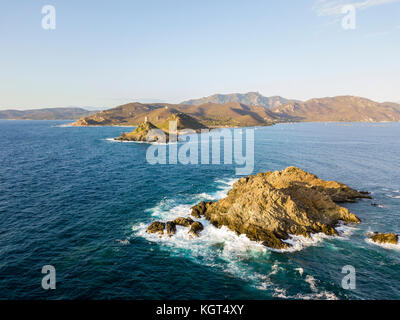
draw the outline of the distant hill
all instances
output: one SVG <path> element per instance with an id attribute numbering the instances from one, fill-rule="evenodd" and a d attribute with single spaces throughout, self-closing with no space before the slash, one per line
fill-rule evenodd
<path id="1" fill-rule="evenodd" d="M 338 121 L 361 122 L 396 121 L 400 121 L 400 104 L 388 102 L 380 103 L 365 98 L 350 96 L 331 97 L 311 99 L 306 101 L 291 100 L 287 103 L 283 104 L 276 102 L 275 107 L 269 108 L 258 105 L 250 105 L 238 102 L 230 102 L 222 103 L 209 102 L 201 104 L 174 104 L 158 103 L 152 104 L 132 103 L 105 110 L 89 116 L 83 117 L 71 125 L 78 126 L 105 125 L 127 125 L 136 126 L 146 119 L 158 127 L 167 130 L 169 120 L 178 120 L 179 129 L 190 128 L 196 130 L 207 127 L 211 128 L 220 127 L 232 127 L 263 126 L 281 122 L 309 121 Z"/>
<path id="2" fill-rule="evenodd" d="M 260 126 L 269 125 L 280 121 L 282 117 L 276 115 L 264 107 L 258 106 L 251 106 L 236 102 L 229 102 L 224 104 L 208 103 L 197 105 L 185 106 L 187 105 L 180 106 L 180 110 L 191 115 L 209 127 L 231 127 Z"/>
<path id="3" fill-rule="evenodd" d="M 238 93 L 230 94 L 215 94 L 210 96 L 197 99 L 194 99 L 182 102 L 181 104 L 190 105 L 200 105 L 208 103 L 220 104 L 224 104 L 230 102 L 236 102 L 250 106 L 261 106 L 267 108 L 273 108 L 285 105 L 291 102 L 300 102 L 299 100 L 287 99 L 277 96 L 266 97 L 257 92 L 250 92 L 242 94 Z"/>
<path id="4" fill-rule="evenodd" d="M 95 125 L 99 126 L 108 125 L 118 125 L 135 126 L 143 122 L 146 117 L 148 121 L 159 127 L 163 127 L 168 126 L 167 120 L 178 120 L 178 124 L 182 127 L 196 129 L 206 128 L 196 119 L 176 109 L 180 105 L 164 104 L 144 104 L 136 102 L 123 105 L 110 109 L 99 112 L 93 115 L 82 118 L 72 124 L 74 126 L 86 126 Z"/>
<path id="5" fill-rule="evenodd" d="M 190 128 L 195 130 L 208 127 L 257 126 L 268 125 L 279 121 L 282 117 L 275 116 L 275 114 L 263 107 L 257 106 L 250 106 L 238 103 L 233 103 L 219 104 L 209 103 L 201 105 L 157 104 L 143 104 L 135 102 L 100 112 L 90 116 L 82 118 L 72 124 L 73 126 L 108 125 L 137 125 L 145 120 L 145 116 L 152 123 L 157 126 L 166 129 L 167 122 L 173 118 L 179 120 L 178 125 L 182 125 L 180 129 Z"/>
<path id="6" fill-rule="evenodd" d="M 94 111 L 89 111 L 82 108 L 67 107 L 65 108 L 47 108 L 43 109 L 21 110 L 0 110 L 0 119 L 25 120 L 72 120 L 87 116 L 94 113 Z"/>
<path id="7" fill-rule="evenodd" d="M 400 105 L 395 103 L 380 103 L 364 98 L 352 96 L 339 96 L 335 97 L 331 97 L 311 99 L 304 102 L 292 102 L 284 106 L 273 108 L 272 111 L 279 116 L 284 116 L 299 121 L 332 121 L 367 122 L 390 121 L 400 121 Z"/>

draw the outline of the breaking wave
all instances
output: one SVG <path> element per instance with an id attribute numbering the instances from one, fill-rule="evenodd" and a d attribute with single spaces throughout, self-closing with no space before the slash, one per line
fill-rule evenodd
<path id="1" fill-rule="evenodd" d="M 191 197 L 192 201 L 187 203 L 182 199 L 163 199 L 154 207 L 146 210 L 152 217 L 149 222 L 136 224 L 132 227 L 133 237 L 142 237 L 149 241 L 157 243 L 163 248 L 178 255 L 182 255 L 200 263 L 229 274 L 249 283 L 258 290 L 267 290 L 271 292 L 272 297 L 290 299 L 338 299 L 333 293 L 325 291 L 318 291 L 314 278 L 306 273 L 303 269 L 293 267 L 291 271 L 297 277 L 303 278 L 309 283 L 311 292 L 294 295 L 288 294 L 286 290 L 277 286 L 271 278 L 280 273 L 288 272 L 275 261 L 272 265 L 270 260 L 272 252 L 282 252 L 280 253 L 299 251 L 305 248 L 316 244 L 327 238 L 333 238 L 323 234 L 315 234 L 308 238 L 293 235 L 287 242 L 293 245 L 290 249 L 280 250 L 268 248 L 257 242 L 251 240 L 245 235 L 238 235 L 226 227 L 217 228 L 204 219 L 197 219 L 204 227 L 200 237 L 196 238 L 189 237 L 188 228 L 177 226 L 175 235 L 169 237 L 165 234 L 161 237 L 156 234 L 149 234 L 145 231 L 150 222 L 155 220 L 166 221 L 173 220 L 179 217 L 188 217 L 191 213 L 191 206 L 203 200 L 218 200 L 224 197 L 237 179 L 215 180 L 217 187 L 215 191 L 207 193 L 201 193 Z M 337 229 L 342 238 L 352 233 L 351 228 L 341 224 Z M 263 264 L 263 272 L 255 271 L 249 267 L 250 261 L 257 261 Z"/>
<path id="2" fill-rule="evenodd" d="M 399 250 L 400 252 L 400 241 L 396 244 L 381 243 L 375 242 L 369 238 L 366 238 L 365 241 L 370 244 L 381 247 L 386 249 L 395 250 Z"/>

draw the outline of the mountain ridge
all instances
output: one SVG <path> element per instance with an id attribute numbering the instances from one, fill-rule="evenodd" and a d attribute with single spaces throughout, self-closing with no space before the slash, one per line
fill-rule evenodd
<path id="1" fill-rule="evenodd" d="M 380 103 L 369 99 L 355 96 L 337 96 L 333 97 L 313 98 L 305 101 L 285 99 L 288 103 L 282 104 L 283 98 L 273 108 L 257 105 L 250 105 L 235 101 L 227 101 L 222 104 L 211 102 L 199 104 L 172 104 L 164 103 L 144 104 L 136 102 L 119 106 L 84 117 L 70 125 L 76 126 L 107 125 L 127 125 L 136 126 L 146 118 L 157 126 L 165 127 L 169 119 L 179 113 L 181 118 L 184 119 L 181 130 L 193 124 L 195 131 L 205 127 L 211 128 L 222 127 L 244 127 L 272 125 L 281 122 L 335 122 L 339 121 L 362 122 L 400 121 L 400 104 L 389 102 Z M 223 96 L 225 100 L 237 99 L 237 94 Z M 258 93 L 255 97 L 259 97 Z"/>
<path id="2" fill-rule="evenodd" d="M 29 109 L 30 110 L 18 110 L 14 109 L 0 110 L 0 119 L 5 120 L 72 120 L 82 118 L 98 111 L 90 111 L 82 108 L 76 107 L 57 107 L 55 108 Z"/>
<path id="3" fill-rule="evenodd" d="M 334 96 L 336 97 L 313 98 L 303 102 L 292 102 L 283 106 L 271 109 L 273 112 L 279 115 L 293 118 L 298 121 L 313 122 L 319 121 L 322 122 L 328 121 L 369 122 L 394 121 L 400 121 L 400 105 L 395 103 L 387 103 L 389 102 L 380 103 L 366 98 L 353 96 Z"/>
<path id="4" fill-rule="evenodd" d="M 181 102 L 181 104 L 188 105 L 199 105 L 209 103 L 224 104 L 228 102 L 237 102 L 245 104 L 251 106 L 262 106 L 268 108 L 272 108 L 280 106 L 286 104 L 290 102 L 300 102 L 300 100 L 292 99 L 287 99 L 280 96 L 273 96 L 267 97 L 262 95 L 258 92 L 248 92 L 246 93 L 218 94 L 217 94 L 197 99 L 192 99 L 185 101 Z"/>

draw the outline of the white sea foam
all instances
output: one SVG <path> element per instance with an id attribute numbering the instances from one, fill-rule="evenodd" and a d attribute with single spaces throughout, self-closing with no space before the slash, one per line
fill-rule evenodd
<path id="1" fill-rule="evenodd" d="M 144 144 L 159 145 L 176 144 L 176 142 L 165 143 L 161 142 L 156 142 L 138 141 L 132 141 L 116 140 L 116 138 L 105 138 L 104 140 L 111 142 L 122 143 L 129 143 Z"/>
<path id="2" fill-rule="evenodd" d="M 114 138 L 105 138 L 104 140 L 111 142 L 114 142 L 117 143 L 122 141 L 119 141 Z"/>
<path id="3" fill-rule="evenodd" d="M 381 247 L 387 249 L 400 251 L 400 242 L 399 240 L 397 244 L 379 243 L 374 241 L 369 238 L 366 238 L 365 241 L 370 244 Z"/>
<path id="4" fill-rule="evenodd" d="M 355 225 L 347 224 L 345 222 L 341 221 L 340 220 L 338 224 L 335 228 L 335 229 L 338 233 L 341 240 L 348 240 L 351 235 L 358 229 Z"/>
<path id="5" fill-rule="evenodd" d="M 123 245 L 127 245 L 131 243 L 130 242 L 129 239 L 123 239 L 125 240 L 117 239 L 116 241 L 121 244 Z"/>
<path id="6" fill-rule="evenodd" d="M 218 269 L 248 282 L 260 290 L 271 290 L 272 295 L 279 298 L 314 299 L 336 299 L 335 294 L 324 291 L 320 292 L 316 291 L 311 294 L 305 294 L 289 296 L 285 289 L 277 287 L 270 278 L 275 275 L 287 271 L 276 262 L 271 265 L 266 263 L 266 269 L 263 273 L 251 271 L 248 267 L 249 259 L 268 259 L 273 251 L 283 252 L 293 252 L 318 243 L 329 236 L 322 234 L 315 234 L 308 238 L 293 235 L 287 242 L 294 246 L 285 250 L 278 250 L 267 248 L 260 243 L 251 240 L 245 235 L 238 235 L 226 227 L 217 228 L 204 219 L 197 219 L 203 224 L 204 228 L 199 238 L 191 238 L 188 233 L 188 228 L 177 226 L 176 234 L 170 237 L 166 235 L 149 234 L 145 231 L 149 223 L 142 223 L 134 225 L 132 229 L 134 236 L 142 237 L 149 241 L 158 243 L 175 254 L 189 256 L 199 263 Z M 216 191 L 201 193 L 193 197 L 193 203 L 181 203 L 185 201 L 170 199 L 163 199 L 154 207 L 145 211 L 152 216 L 152 220 L 169 221 L 179 217 L 186 217 L 190 215 L 192 206 L 200 200 L 217 200 L 224 197 L 237 179 L 216 180 L 217 186 Z M 298 273 L 302 276 L 305 271 L 301 268 L 297 268 Z M 347 231 L 348 226 L 338 226 L 343 229 L 340 233 Z"/>
<path id="7" fill-rule="evenodd" d="M 273 297 L 283 299 L 290 299 L 313 300 L 338 300 L 338 297 L 333 293 L 325 290 L 319 291 L 316 282 L 318 281 L 311 275 L 307 275 L 304 281 L 309 284 L 311 293 L 300 293 L 293 295 L 288 294 L 286 289 L 277 287 L 278 288 L 274 288 Z M 301 269 L 302 273 L 303 272 L 302 268 L 298 268 L 294 270 Z"/>
<path id="8" fill-rule="evenodd" d="M 299 272 L 300 276 L 302 276 L 304 272 L 304 269 L 299 267 L 300 268 L 295 268 L 295 270 Z"/>
<path id="9" fill-rule="evenodd" d="M 324 239 L 326 239 L 330 237 L 322 233 L 318 233 L 316 234 L 311 234 L 309 238 L 307 237 L 295 235 L 290 235 L 289 234 L 290 238 L 286 240 L 282 240 L 282 241 L 291 245 L 292 246 L 286 249 L 269 249 L 271 250 L 284 253 L 287 252 L 294 252 L 302 250 L 307 247 L 316 245 Z"/>

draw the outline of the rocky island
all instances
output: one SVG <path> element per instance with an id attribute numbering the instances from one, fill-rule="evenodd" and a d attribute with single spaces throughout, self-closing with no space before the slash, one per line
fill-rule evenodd
<path id="1" fill-rule="evenodd" d="M 337 203 L 352 202 L 360 198 L 371 198 L 367 192 L 359 192 L 339 182 L 323 180 L 314 175 L 296 167 L 289 167 L 281 171 L 261 173 L 239 179 L 228 193 L 227 197 L 216 202 L 201 202 L 193 207 L 191 215 L 196 218 L 205 218 L 218 228 L 225 226 L 237 234 L 244 234 L 250 239 L 261 243 L 268 247 L 276 249 L 285 249 L 291 245 L 284 241 L 290 239 L 290 235 L 298 235 L 309 237 L 315 233 L 322 233 L 333 236 L 338 235 L 335 229 L 339 222 L 350 223 L 359 223 L 360 219 L 347 209 L 338 205 Z M 166 224 L 155 222 L 148 228 L 147 232 L 152 232 L 155 225 L 160 226 L 156 231 L 163 235 Z"/>
<path id="2" fill-rule="evenodd" d="M 118 138 L 115 138 L 115 140 L 120 141 L 126 141 L 147 142 L 153 142 L 168 143 L 169 139 L 169 135 L 168 132 L 162 130 L 154 125 L 150 122 L 146 118 L 144 122 L 140 124 L 131 132 L 126 133 L 122 133 Z"/>
<path id="3" fill-rule="evenodd" d="M 399 242 L 398 241 L 399 236 L 393 233 L 381 233 L 375 232 L 369 235 L 369 239 L 376 243 L 381 244 L 391 244 L 395 245 Z"/>

